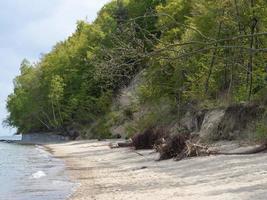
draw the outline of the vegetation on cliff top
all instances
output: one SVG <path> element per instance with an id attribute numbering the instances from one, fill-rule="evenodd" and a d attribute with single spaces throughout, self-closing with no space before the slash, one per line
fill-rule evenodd
<path id="1" fill-rule="evenodd" d="M 169 112 L 178 112 L 183 103 L 196 101 L 205 104 L 217 104 L 222 105 L 246 101 L 266 101 L 267 61 L 267 3 L 263 0 L 133 0 L 119 0 L 111 2 L 104 6 L 93 23 L 78 21 L 76 31 L 67 40 L 60 42 L 53 47 L 52 51 L 46 54 L 36 63 L 29 63 L 26 59 L 22 62 L 20 70 L 21 74 L 14 79 L 14 92 L 8 97 L 7 104 L 9 115 L 5 121 L 7 125 L 18 128 L 18 132 L 24 133 L 36 131 L 57 131 L 64 130 L 71 126 L 87 126 L 94 137 L 110 137 L 110 127 L 119 120 L 118 113 L 111 112 L 114 106 L 114 99 L 119 93 L 121 89 L 127 86 L 136 75 L 142 72 L 142 83 L 138 86 L 137 101 L 131 107 L 124 110 L 123 114 L 127 119 L 131 119 L 134 112 L 146 105 L 157 107 L 163 103 L 170 105 Z M 157 122 L 163 113 L 159 110 L 155 111 L 142 118 L 142 124 L 147 119 Z M 138 131 L 129 125 L 127 130 L 131 133 Z M 144 128 L 152 125 L 148 122 Z"/>

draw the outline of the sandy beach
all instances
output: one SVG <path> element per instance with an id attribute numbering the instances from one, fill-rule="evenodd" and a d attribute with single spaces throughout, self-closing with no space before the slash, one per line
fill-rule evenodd
<path id="1" fill-rule="evenodd" d="M 156 162 L 158 155 L 151 150 L 137 151 L 128 148 L 116 149 L 110 149 L 109 146 L 110 141 L 79 141 L 60 144 L 48 145 L 54 155 L 59 158 L 63 159 L 66 163 L 68 172 L 72 180 L 79 184 L 75 192 L 70 198 L 70 200 L 154 200 L 163 200 L 167 199 L 176 200 L 249 200 L 253 199 L 258 200 L 265 200 L 267 197 L 267 154 L 224 156 L 226 155 L 193 158 L 176 162 L 171 160 Z"/>

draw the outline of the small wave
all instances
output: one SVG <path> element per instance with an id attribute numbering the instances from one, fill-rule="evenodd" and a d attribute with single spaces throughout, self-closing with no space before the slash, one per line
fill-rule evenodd
<path id="1" fill-rule="evenodd" d="M 37 172 L 33 174 L 32 173 L 32 178 L 35 179 L 39 179 L 46 176 L 46 175 L 43 171 L 39 171 Z"/>
<path id="2" fill-rule="evenodd" d="M 41 153 L 39 154 L 46 158 L 50 158 L 51 156 L 51 155 L 43 146 L 37 145 L 35 146 L 37 151 Z"/>

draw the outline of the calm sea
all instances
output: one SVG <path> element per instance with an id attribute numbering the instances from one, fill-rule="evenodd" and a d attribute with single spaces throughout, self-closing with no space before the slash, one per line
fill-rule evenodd
<path id="1" fill-rule="evenodd" d="M 0 200 L 65 200 L 72 192 L 75 184 L 71 182 L 66 175 L 64 169 L 65 168 L 64 164 L 61 160 L 54 158 L 41 147 L 39 146 L 26 146 L 11 144 L 0 143 L 0 178 L 1 182 L 0 189 Z"/>

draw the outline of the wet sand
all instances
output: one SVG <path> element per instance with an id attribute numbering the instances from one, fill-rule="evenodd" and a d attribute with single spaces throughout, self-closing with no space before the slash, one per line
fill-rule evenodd
<path id="1" fill-rule="evenodd" d="M 109 148 L 109 141 L 79 141 L 60 144 L 47 145 L 55 156 L 62 159 L 66 162 L 68 172 L 72 180 L 80 184 L 69 200 L 177 200 L 249 200 L 253 199 L 258 200 L 266 200 L 267 196 L 267 154 L 245 155 L 237 155 L 229 156 L 223 155 L 217 156 L 201 157 L 183 160 L 179 162 L 171 160 L 156 162 L 158 155 L 151 150 L 139 151 L 137 152 L 128 148 L 114 149 Z"/>

